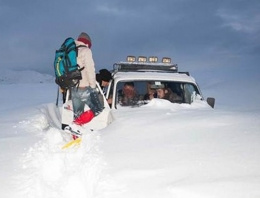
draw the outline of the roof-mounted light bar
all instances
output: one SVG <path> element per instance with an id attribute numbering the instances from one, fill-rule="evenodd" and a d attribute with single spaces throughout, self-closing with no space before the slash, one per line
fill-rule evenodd
<path id="1" fill-rule="evenodd" d="M 147 57 L 143 56 L 139 56 L 138 58 L 138 62 L 147 62 Z"/>
<path id="2" fill-rule="evenodd" d="M 138 58 L 135 57 L 137 56 L 133 56 L 129 55 L 126 60 L 128 61 L 126 62 L 133 62 L 148 63 L 146 62 L 153 63 L 157 63 L 158 61 L 158 57 L 156 56 L 150 56 L 147 61 L 147 57 L 145 56 L 138 56 Z M 171 63 L 171 58 L 167 57 L 163 57 L 162 59 L 162 63 L 169 64 Z"/>
<path id="3" fill-rule="evenodd" d="M 167 57 L 163 57 L 162 59 L 162 63 L 171 63 L 171 58 Z"/>
<path id="4" fill-rule="evenodd" d="M 149 59 L 148 59 L 150 63 L 157 63 L 158 61 L 158 57 L 154 56 L 150 56 Z"/>
<path id="5" fill-rule="evenodd" d="M 127 56 L 127 62 L 135 62 L 136 61 L 136 57 L 134 56 Z"/>

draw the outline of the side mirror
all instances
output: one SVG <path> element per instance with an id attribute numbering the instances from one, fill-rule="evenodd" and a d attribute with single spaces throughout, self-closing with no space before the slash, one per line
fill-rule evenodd
<path id="1" fill-rule="evenodd" d="M 208 98 L 207 99 L 207 103 L 213 108 L 214 108 L 215 102 L 215 98 L 210 97 Z"/>

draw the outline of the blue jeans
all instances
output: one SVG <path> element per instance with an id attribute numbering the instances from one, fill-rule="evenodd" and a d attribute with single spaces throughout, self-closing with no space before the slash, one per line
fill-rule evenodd
<path id="1" fill-rule="evenodd" d="M 96 117 L 103 109 L 104 108 L 98 96 L 98 94 L 96 90 L 90 87 L 82 88 L 73 87 L 71 90 L 72 98 L 73 109 L 74 115 L 74 119 L 75 119 L 81 115 L 84 111 L 84 110 L 85 105 L 89 105 L 87 106 L 92 110 Z"/>

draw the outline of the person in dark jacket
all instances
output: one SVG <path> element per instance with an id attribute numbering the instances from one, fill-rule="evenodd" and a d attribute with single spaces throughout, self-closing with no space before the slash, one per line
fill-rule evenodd
<path id="1" fill-rule="evenodd" d="M 172 89 L 168 88 L 167 84 L 159 83 L 156 85 L 151 86 L 156 89 L 157 96 L 158 97 L 156 98 L 165 99 L 173 103 L 180 103 L 182 100 L 182 98 L 171 90 Z"/>
<path id="2" fill-rule="evenodd" d="M 102 69 L 98 71 L 100 72 L 96 74 L 96 80 L 99 84 L 104 94 L 105 96 L 106 94 L 107 88 L 111 79 L 112 79 L 112 75 L 111 72 L 106 69 Z M 111 108 L 112 100 L 112 96 L 110 96 L 107 100 L 107 101 Z"/>
<path id="3" fill-rule="evenodd" d="M 112 75 L 111 72 L 106 69 L 102 69 L 98 71 L 100 72 L 96 74 L 96 79 L 100 86 L 104 93 L 104 89 L 109 85 L 109 81 L 112 79 Z"/>
<path id="4" fill-rule="evenodd" d="M 133 106 L 137 105 L 139 100 L 139 96 L 134 86 L 134 82 L 125 82 L 124 85 L 123 90 L 122 88 L 120 95 L 119 93 L 118 102 L 121 106 Z"/>

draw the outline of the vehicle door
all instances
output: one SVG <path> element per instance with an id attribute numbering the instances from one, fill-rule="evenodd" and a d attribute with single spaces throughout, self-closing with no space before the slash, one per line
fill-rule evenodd
<path id="1" fill-rule="evenodd" d="M 97 82 L 96 85 L 99 98 L 104 107 L 103 111 L 97 116 L 92 119 L 88 124 L 87 122 L 88 128 L 89 128 L 93 130 L 98 130 L 104 128 L 108 125 L 113 121 L 113 117 L 110 110 L 110 107 L 101 88 Z M 71 98 L 71 94 L 69 90 L 68 89 L 65 103 L 62 105 L 61 114 L 61 128 L 64 129 L 65 127 L 73 122 L 73 107 Z M 86 104 L 85 106 L 85 110 L 86 112 L 89 108 Z"/>

